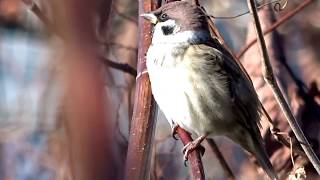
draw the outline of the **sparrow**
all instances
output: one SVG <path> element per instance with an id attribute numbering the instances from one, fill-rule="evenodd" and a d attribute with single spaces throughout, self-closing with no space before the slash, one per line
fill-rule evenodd
<path id="1" fill-rule="evenodd" d="M 156 10 L 140 15 L 151 22 L 154 26 L 151 44 L 148 49 L 146 57 L 146 63 L 151 85 L 153 95 L 158 105 L 169 122 L 172 128 L 179 126 L 189 132 L 197 135 L 196 139 L 188 144 L 183 148 L 186 159 L 190 152 L 199 146 L 204 139 L 215 136 L 226 136 L 246 150 L 255 156 L 257 160 L 270 179 L 278 179 L 264 147 L 264 143 L 259 130 L 261 110 L 262 107 L 251 81 L 230 53 L 223 46 L 216 37 L 211 37 L 206 14 L 200 7 L 191 5 L 188 1 L 176 1 L 164 5 Z"/>

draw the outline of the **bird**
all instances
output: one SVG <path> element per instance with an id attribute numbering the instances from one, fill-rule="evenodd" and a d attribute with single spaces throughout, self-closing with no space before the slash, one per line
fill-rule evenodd
<path id="1" fill-rule="evenodd" d="M 152 93 L 156 102 L 170 124 L 173 130 L 178 126 L 193 134 L 197 135 L 196 139 L 184 146 L 184 157 L 187 158 L 188 154 L 200 145 L 202 141 L 208 138 L 216 136 L 226 136 L 234 142 L 253 155 L 269 177 L 271 179 L 278 179 L 277 175 L 268 157 L 259 128 L 261 127 L 260 122 L 262 111 L 262 107 L 252 83 L 245 71 L 236 61 L 229 51 L 220 43 L 218 38 L 211 35 L 207 19 L 207 15 L 201 7 L 193 5 L 187 1 L 177 1 L 168 3 L 153 11 L 144 13 L 139 15 L 153 24 L 152 40 L 146 54 L 146 64 L 151 84 Z"/>

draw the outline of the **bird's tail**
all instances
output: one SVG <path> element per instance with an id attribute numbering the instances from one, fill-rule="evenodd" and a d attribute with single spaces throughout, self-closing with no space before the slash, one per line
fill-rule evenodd
<path id="1" fill-rule="evenodd" d="M 258 137 L 252 137 L 255 139 L 252 141 L 254 146 L 252 149 L 255 156 L 258 162 L 262 167 L 266 173 L 269 177 L 269 178 L 273 180 L 277 180 L 279 179 L 276 172 L 275 171 L 270 161 L 266 151 L 261 142 L 256 138 L 260 138 Z"/>

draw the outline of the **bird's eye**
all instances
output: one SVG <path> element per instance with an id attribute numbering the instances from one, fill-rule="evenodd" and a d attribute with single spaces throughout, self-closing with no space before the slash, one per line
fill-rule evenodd
<path id="1" fill-rule="evenodd" d="M 162 13 L 164 14 L 161 14 L 159 19 L 161 20 L 159 21 L 163 21 L 161 22 L 168 20 L 168 15 L 166 13 Z"/>

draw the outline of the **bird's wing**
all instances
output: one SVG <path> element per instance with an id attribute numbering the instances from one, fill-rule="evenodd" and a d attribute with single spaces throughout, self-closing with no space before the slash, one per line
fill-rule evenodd
<path id="1" fill-rule="evenodd" d="M 233 105 L 238 112 L 239 117 L 237 120 L 241 126 L 256 133 L 260 133 L 258 127 L 260 124 L 260 116 L 261 106 L 259 102 L 258 98 L 251 81 L 247 77 L 245 73 L 235 61 L 227 50 L 216 40 L 212 39 L 212 42 L 208 42 L 207 44 L 202 44 L 192 45 L 194 49 L 194 47 L 198 48 L 198 58 L 202 53 L 207 62 L 204 64 L 207 66 L 212 66 L 205 69 L 210 68 L 214 73 L 215 76 L 219 77 L 218 80 L 224 85 L 224 89 L 229 92 L 230 99 Z"/>
<path id="2" fill-rule="evenodd" d="M 228 51 L 224 49 L 222 45 L 218 42 L 213 41 L 206 44 L 191 45 L 198 48 L 198 57 L 200 56 L 205 57 L 206 61 L 212 61 L 203 63 L 212 67 L 207 68 L 199 68 L 202 69 L 212 69 L 212 70 L 216 76 L 221 76 L 218 80 L 220 79 L 227 82 L 219 82 L 224 84 L 224 90 L 229 92 L 230 100 L 232 103 L 234 108 L 231 113 L 236 113 L 238 116 L 236 120 L 240 126 L 246 129 L 251 136 L 245 136 L 245 132 L 242 138 L 246 138 L 247 143 L 240 140 L 235 137 L 231 137 L 234 139 L 244 148 L 255 155 L 258 161 L 263 168 L 271 179 L 278 179 L 276 174 L 270 162 L 266 151 L 263 145 L 263 141 L 258 127 L 260 124 L 261 104 L 255 91 L 252 83 L 248 77 L 246 73 L 229 53 Z M 252 145 L 250 142 L 249 137 L 251 139 Z M 213 67 L 214 66 L 220 66 L 218 67 Z"/>

